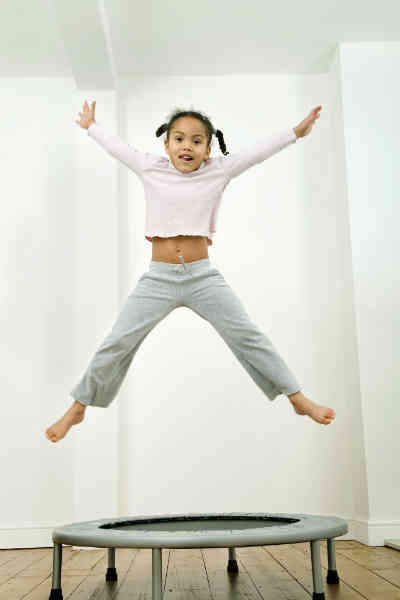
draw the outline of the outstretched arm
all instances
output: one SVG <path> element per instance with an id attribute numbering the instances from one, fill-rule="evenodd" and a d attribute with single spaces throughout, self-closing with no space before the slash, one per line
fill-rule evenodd
<path id="1" fill-rule="evenodd" d="M 288 146 L 296 142 L 298 138 L 303 137 L 309 133 L 316 119 L 319 118 L 319 113 L 321 105 L 311 111 L 309 115 L 297 126 L 293 128 L 285 129 L 255 143 L 249 149 L 230 155 L 218 158 L 222 167 L 226 174 L 228 181 L 242 173 L 254 165 L 259 163 L 267 159 Z"/>
<path id="2" fill-rule="evenodd" d="M 288 146 L 296 142 L 297 138 L 296 134 L 293 128 L 284 129 L 252 143 L 250 147 L 237 153 L 217 158 L 226 176 L 228 181 L 239 175 L 251 167 L 264 161 Z"/>
<path id="3" fill-rule="evenodd" d="M 86 129 L 89 136 L 94 139 L 103 147 L 106 152 L 123 163 L 138 175 L 142 172 L 146 159 L 148 155 L 132 147 L 118 136 L 114 134 L 110 134 L 97 123 L 94 116 L 96 101 L 93 101 L 90 109 L 86 100 L 83 109 L 83 113 L 79 113 L 80 117 L 80 121 L 76 121 L 82 128 Z"/>

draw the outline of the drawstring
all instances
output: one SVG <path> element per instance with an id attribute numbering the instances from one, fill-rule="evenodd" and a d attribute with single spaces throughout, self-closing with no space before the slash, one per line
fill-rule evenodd
<path id="1" fill-rule="evenodd" d="M 179 258 L 186 272 L 188 272 L 188 268 L 186 264 L 182 255 L 179 255 Z"/>

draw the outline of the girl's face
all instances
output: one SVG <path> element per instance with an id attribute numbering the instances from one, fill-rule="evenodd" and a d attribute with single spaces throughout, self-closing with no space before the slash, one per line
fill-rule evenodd
<path id="1" fill-rule="evenodd" d="M 205 128 L 202 122 L 195 118 L 186 116 L 178 119 L 174 122 L 169 134 L 169 141 L 165 139 L 165 145 L 166 151 L 169 155 L 172 163 L 176 169 L 183 173 L 187 173 L 199 169 L 203 161 L 208 159 L 210 154 L 211 149 L 207 144 L 207 137 Z M 192 160 L 185 160 L 184 156 L 190 156 Z"/>

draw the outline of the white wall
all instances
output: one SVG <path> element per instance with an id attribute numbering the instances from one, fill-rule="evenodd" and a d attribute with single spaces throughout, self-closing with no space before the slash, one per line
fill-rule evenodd
<path id="1" fill-rule="evenodd" d="M 1 365 L 2 395 L 0 424 L 2 489 L 1 500 L 1 527 L 10 529 L 51 526 L 60 519 L 73 520 L 73 461 L 74 440 L 72 436 L 58 446 L 52 446 L 44 436 L 44 430 L 64 410 L 67 390 L 74 378 L 76 365 L 75 358 L 76 311 L 75 300 L 75 157 L 73 115 L 75 89 L 70 79 L 10 79 L 0 79 L 1 95 L 1 161 L 2 212 L 0 224 L 1 288 Z M 17 532 L 14 540 L 22 541 Z"/>
<path id="2" fill-rule="evenodd" d="M 399 465 L 400 448 L 399 437 L 399 413 L 398 391 L 400 384 L 399 358 L 400 354 L 400 320 L 397 312 L 400 304 L 400 287 L 399 268 L 400 246 L 399 225 L 400 219 L 399 196 L 400 180 L 398 150 L 400 131 L 398 112 L 400 101 L 400 82 L 396 73 L 400 73 L 400 43 L 367 43 L 363 44 L 343 44 L 340 54 L 342 81 L 345 151 L 348 188 L 348 203 L 351 238 L 351 259 L 354 275 L 354 300 L 356 320 L 356 336 L 359 361 L 361 410 L 359 417 L 364 425 L 365 448 L 369 498 L 369 519 L 376 526 L 387 522 L 388 532 L 392 520 L 400 520 Z"/>
<path id="3" fill-rule="evenodd" d="M 77 92 L 70 79 L 2 79 L 1 164 L 3 197 L 0 241 L 2 262 L 1 279 L 1 353 L 3 394 L 0 438 L 2 479 L 0 541 L 1 547 L 34 547 L 51 544 L 51 530 L 57 524 L 93 518 L 112 511 L 117 515 L 117 407 L 111 407 L 106 416 L 94 411 L 90 412 L 78 432 L 73 429 L 60 443 L 52 444 L 45 436 L 45 429 L 61 416 L 73 401 L 69 394 L 118 312 L 117 176 L 118 167 L 101 154 L 75 122 L 86 96 Z M 114 94 L 97 92 L 105 116 L 115 127 Z"/>
<path id="4" fill-rule="evenodd" d="M 398 64 L 398 45 L 347 46 L 336 56 L 330 73 L 310 76 L 144 77 L 122 82 L 117 92 L 77 91 L 69 80 L 2 80 L 3 113 L 11 116 L 1 122 L 5 187 L 1 241 L 3 248 L 2 293 L 4 392 L 1 439 L 3 481 L 9 494 L 3 500 L 2 547 L 28 547 L 51 544 L 51 527 L 73 521 L 137 514 L 222 511 L 301 512 L 342 516 L 352 525 L 349 536 L 378 546 L 387 534 L 395 538 L 398 498 L 386 499 L 395 479 L 397 448 L 393 429 L 386 420 L 396 421 L 393 327 L 396 296 L 394 186 L 380 189 L 379 228 L 365 230 L 365 195 L 375 203 L 378 181 L 394 178 L 392 147 L 396 141 L 393 120 L 386 119 L 383 130 L 390 151 L 377 147 L 368 174 L 375 188 L 361 186 L 369 157 L 359 151 L 355 138 L 365 143 L 382 132 L 376 121 L 387 101 L 377 88 L 361 112 L 366 77 L 356 80 L 354 73 L 361 65 L 375 64 L 372 81 L 388 60 L 391 69 Z M 270 338 L 294 372 L 307 396 L 336 410 L 337 418 L 328 428 L 295 414 L 285 395 L 270 403 L 211 326 L 187 308 L 174 311 L 152 331 L 141 347 L 116 400 L 107 410 L 87 408 L 85 422 L 74 428 L 60 444 L 50 444 L 43 431 L 71 405 L 69 393 L 113 323 L 125 299 L 151 260 L 151 245 L 144 237 L 144 194 L 136 175 L 103 152 L 74 122 L 85 98 L 97 100 L 97 120 L 140 149 L 163 153 L 163 141 L 154 134 L 173 106 L 194 106 L 210 116 L 215 126 L 222 130 L 231 154 L 280 128 L 294 127 L 319 103 L 324 108 L 311 134 L 232 181 L 224 193 L 210 258 L 242 300 L 252 318 Z M 392 105 L 398 98 L 398 88 L 391 82 Z M 372 237 L 374 252 L 381 260 L 373 261 L 369 252 Z M 221 152 L 215 138 L 212 154 Z M 365 265 L 374 269 L 370 280 Z"/>
<path id="5" fill-rule="evenodd" d="M 329 300 L 330 286 L 326 289 L 324 281 L 314 292 L 321 297 L 325 296 L 324 305 L 330 306 L 330 310 L 338 312 L 342 327 L 333 334 L 340 338 L 340 352 L 332 363 L 331 370 L 336 379 L 343 379 L 346 392 L 345 398 L 348 402 L 351 431 L 346 439 L 348 447 L 347 461 L 342 467 L 351 473 L 351 482 L 350 486 L 353 505 L 353 530 L 356 537 L 367 543 L 368 533 L 365 526 L 368 522 L 369 509 L 363 418 L 361 408 L 359 370 L 355 321 L 353 269 L 351 253 L 350 226 L 348 212 L 348 198 L 345 144 L 343 132 L 343 107 L 340 52 L 337 52 L 331 66 L 330 76 L 332 110 L 331 119 L 332 168 L 335 175 L 332 181 L 332 192 L 336 198 L 335 233 L 337 240 L 335 247 L 340 273 L 335 279 L 336 285 L 340 287 L 340 301 L 334 306 Z M 323 265 L 327 279 L 330 279 L 330 262 Z M 326 353 L 321 339 L 320 354 L 321 360 L 325 361 Z"/>

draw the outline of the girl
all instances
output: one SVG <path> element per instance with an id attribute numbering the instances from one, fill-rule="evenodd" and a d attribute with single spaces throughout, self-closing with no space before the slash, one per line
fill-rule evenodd
<path id="1" fill-rule="evenodd" d="M 322 107 L 316 107 L 297 127 L 284 130 L 256 144 L 249 150 L 228 156 L 221 130 L 215 130 L 209 119 L 201 112 L 176 110 L 156 132 L 157 137 L 166 132 L 165 149 L 169 158 L 139 151 L 125 143 L 117 136 L 108 134 L 95 120 L 95 100 L 90 109 L 86 100 L 78 124 L 111 155 L 122 162 L 139 176 L 144 186 L 146 201 L 146 239 L 152 243 L 152 258 L 148 271 L 143 274 L 128 297 L 110 333 L 101 344 L 80 381 L 71 392 L 74 401 L 63 417 L 46 430 L 46 437 L 55 443 L 64 437 L 72 425 L 82 421 L 87 406 L 107 407 L 115 397 L 138 349 L 151 330 L 175 308 L 185 305 L 213 325 L 254 381 L 271 401 L 279 394 L 286 394 L 298 415 L 307 415 L 318 423 L 329 425 L 336 416 L 333 409 L 314 403 L 303 394 L 297 381 L 266 335 L 251 321 L 243 305 L 217 268 L 211 264 L 208 253 L 216 227 L 218 209 L 223 191 L 230 180 L 257 163 L 261 162 L 309 133 Z M 223 156 L 210 158 L 212 134 L 217 136 Z"/>

